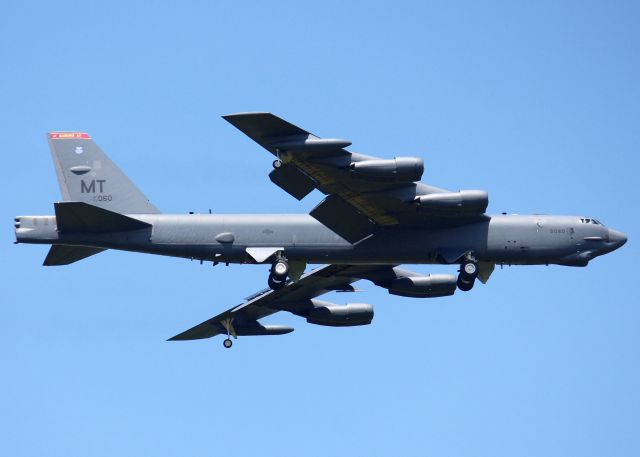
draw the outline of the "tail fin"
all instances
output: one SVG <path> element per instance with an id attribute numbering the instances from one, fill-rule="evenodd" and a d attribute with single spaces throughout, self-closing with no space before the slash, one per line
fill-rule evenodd
<path id="1" fill-rule="evenodd" d="M 61 191 L 65 201 L 72 201 L 83 202 L 119 213 L 132 214 L 156 214 L 160 212 L 127 177 L 104 153 L 90 137 L 87 133 L 73 132 L 53 132 L 48 134 L 48 139 Z"/>

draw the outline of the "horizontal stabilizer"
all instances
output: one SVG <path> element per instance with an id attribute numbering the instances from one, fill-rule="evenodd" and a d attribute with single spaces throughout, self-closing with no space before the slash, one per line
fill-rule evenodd
<path id="1" fill-rule="evenodd" d="M 151 227 L 151 224 L 111 211 L 82 202 L 60 202 L 54 204 L 55 208 L 57 227 L 59 231 L 78 231 L 92 233 L 100 233 L 135 230 Z"/>
<path id="2" fill-rule="evenodd" d="M 67 265 L 104 251 L 106 249 L 99 248 L 79 246 L 56 245 L 52 245 L 47 256 L 44 261 L 43 266 L 54 266 Z"/>

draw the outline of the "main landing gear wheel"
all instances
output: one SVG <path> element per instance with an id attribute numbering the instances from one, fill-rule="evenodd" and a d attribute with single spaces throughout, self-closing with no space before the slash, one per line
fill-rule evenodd
<path id="1" fill-rule="evenodd" d="M 283 287 L 284 287 L 286 281 L 284 279 L 282 280 L 277 280 L 275 279 L 271 276 L 269 276 L 268 281 L 268 286 L 273 290 L 279 290 Z"/>
<path id="2" fill-rule="evenodd" d="M 467 259 L 462 262 L 457 281 L 457 287 L 462 291 L 470 291 L 473 287 L 478 274 L 478 270 L 477 263 L 472 260 Z"/>
<path id="3" fill-rule="evenodd" d="M 289 271 L 289 265 L 287 261 L 284 257 L 278 257 L 273 263 L 270 270 L 270 274 L 268 279 L 268 283 L 269 287 L 273 290 L 279 290 L 285 285 Z"/>
<path id="4" fill-rule="evenodd" d="M 283 166 L 283 162 L 279 159 L 275 159 L 272 164 L 274 169 L 278 169 L 282 167 Z"/>
<path id="5" fill-rule="evenodd" d="M 271 273 L 273 277 L 278 279 L 287 277 L 289 270 L 289 266 L 287 261 L 283 258 L 278 258 L 273 264 L 271 269 Z"/>
<path id="6" fill-rule="evenodd" d="M 228 349 L 232 347 L 233 343 L 231 339 L 229 338 L 228 338 L 223 341 L 223 346 Z"/>
<path id="7" fill-rule="evenodd" d="M 465 276 L 469 277 L 470 278 L 475 278 L 477 275 L 477 265 L 473 262 L 465 262 L 464 264 L 463 262 L 461 269 L 461 273 L 463 272 Z"/>
<path id="8" fill-rule="evenodd" d="M 457 285 L 458 289 L 465 292 L 470 291 L 473 287 L 475 280 L 466 280 L 459 276 L 457 280 Z"/>

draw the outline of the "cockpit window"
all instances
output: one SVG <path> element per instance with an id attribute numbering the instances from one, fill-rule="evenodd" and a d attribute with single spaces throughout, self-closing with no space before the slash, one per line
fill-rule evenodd
<path id="1" fill-rule="evenodd" d="M 581 223 L 589 224 L 602 225 L 598 220 L 591 218 L 582 218 L 580 219 Z"/>

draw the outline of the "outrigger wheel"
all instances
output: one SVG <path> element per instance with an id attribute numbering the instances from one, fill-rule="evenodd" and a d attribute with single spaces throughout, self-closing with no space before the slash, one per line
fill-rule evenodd
<path id="1" fill-rule="evenodd" d="M 233 317 L 228 317 L 221 320 L 221 323 L 224 327 L 227 332 L 227 338 L 223 342 L 223 346 L 228 349 L 232 347 L 233 343 L 231 339 L 232 334 L 236 338 L 237 336 L 235 331 L 233 328 Z"/>

